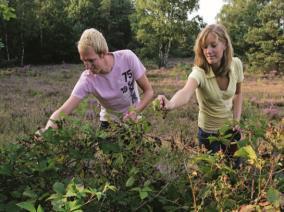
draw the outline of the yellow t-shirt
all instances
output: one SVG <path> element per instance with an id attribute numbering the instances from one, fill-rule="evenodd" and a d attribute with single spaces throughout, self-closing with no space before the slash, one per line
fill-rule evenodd
<path id="1" fill-rule="evenodd" d="M 198 84 L 196 91 L 197 100 L 199 105 L 198 126 L 202 129 L 209 132 L 216 131 L 222 127 L 227 121 L 232 121 L 233 117 L 233 110 L 232 112 L 233 104 L 233 99 L 236 89 L 236 84 L 243 81 L 244 77 L 243 72 L 243 68 L 242 63 L 239 58 L 234 57 L 232 61 L 231 67 L 231 71 L 229 73 L 229 82 L 227 90 L 221 90 L 219 87 L 212 69 L 211 68 L 207 75 L 204 70 L 196 66 L 193 67 L 193 69 L 188 78 L 192 78 L 196 80 Z"/>

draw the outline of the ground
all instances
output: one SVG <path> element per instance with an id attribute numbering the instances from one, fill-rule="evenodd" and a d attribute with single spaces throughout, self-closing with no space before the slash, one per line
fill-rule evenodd
<path id="1" fill-rule="evenodd" d="M 1 92 L 0 99 L 0 143 L 12 142 L 16 140 L 16 137 L 34 133 L 39 128 L 44 126 L 51 113 L 65 101 L 79 77 L 83 67 L 82 65 L 68 64 L 60 65 L 38 66 L 28 66 L 17 68 L 0 69 L 0 88 Z M 261 113 L 267 114 L 267 118 L 279 120 L 284 116 L 284 77 L 280 75 L 263 75 L 250 73 L 245 69 L 245 78 L 242 89 L 243 90 L 245 102 L 249 102 L 258 107 Z M 168 139 L 181 137 L 189 143 L 194 143 L 196 139 L 198 106 L 195 97 L 189 102 L 189 104 L 177 110 L 168 113 L 164 120 L 162 116 L 156 115 L 150 106 L 142 113 L 151 123 L 151 134 Z M 192 60 L 188 59 L 180 60 L 175 59 L 170 61 L 170 68 L 166 69 L 154 69 L 148 70 L 147 74 L 155 91 L 155 95 L 164 94 L 170 97 L 185 84 L 188 74 L 191 70 L 191 64 Z M 74 116 L 84 118 L 89 103 L 86 100 L 78 110 L 74 112 Z M 94 125 L 97 125 L 97 120 L 92 120 Z M 97 115 L 98 117 L 98 110 L 96 107 Z"/>

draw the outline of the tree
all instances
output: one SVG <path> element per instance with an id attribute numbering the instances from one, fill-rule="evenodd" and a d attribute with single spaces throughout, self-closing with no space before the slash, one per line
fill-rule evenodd
<path id="1" fill-rule="evenodd" d="M 7 0 L 0 0 L 0 15 L 3 19 L 8 21 L 13 18 L 16 18 L 15 11 L 13 8 L 9 7 Z"/>
<path id="2" fill-rule="evenodd" d="M 73 31 L 78 35 L 80 35 L 84 29 L 93 27 L 96 28 L 104 34 L 108 42 L 110 49 L 113 50 L 124 48 L 131 42 L 132 38 L 131 28 L 128 16 L 134 11 L 132 1 L 130 0 L 100 0 L 96 1 L 88 0 L 70 0 L 67 9 L 68 13 L 68 17 L 72 20 L 73 26 Z"/>
<path id="3" fill-rule="evenodd" d="M 247 33 L 251 27 L 258 27 L 261 25 L 261 21 L 257 15 L 257 12 L 261 10 L 265 4 L 266 4 L 267 0 L 229 0 L 223 7 L 220 13 L 217 15 L 218 21 L 226 27 L 231 37 L 235 52 L 236 55 L 246 60 L 246 51 L 250 48 L 253 43 L 248 43 L 244 38 Z"/>
<path id="4" fill-rule="evenodd" d="M 16 18 L 15 11 L 13 8 L 9 7 L 8 2 L 5 0 L 0 0 L 0 19 L 3 19 L 3 21 L 10 21 L 8 20 Z M 4 43 L 3 45 L 1 38 L 0 41 L 0 48 L 1 50 L 4 46 Z M 7 34 L 5 34 L 5 38 L 7 39 Z M 8 47 L 5 48 L 8 49 Z"/>
<path id="5" fill-rule="evenodd" d="M 257 17 L 261 20 L 261 27 L 252 27 L 249 31 L 245 37 L 247 42 L 255 46 L 249 49 L 248 56 L 249 62 L 253 69 L 259 69 L 264 71 L 271 69 L 275 69 L 283 72 L 284 70 L 283 65 L 284 67 L 284 2 L 281 0 L 272 0 L 260 11 L 257 13 Z"/>
<path id="6" fill-rule="evenodd" d="M 198 7 L 198 0 L 158 0 L 154 1 L 150 0 L 136 0 L 135 5 L 136 13 L 132 17 L 132 28 L 136 34 L 137 40 L 141 42 L 144 46 L 143 50 L 142 50 L 144 54 L 152 54 L 157 55 L 158 52 L 159 67 L 166 66 L 171 46 L 174 41 L 184 40 L 186 35 L 186 31 L 188 23 L 187 17 L 189 12 L 191 12 Z"/>

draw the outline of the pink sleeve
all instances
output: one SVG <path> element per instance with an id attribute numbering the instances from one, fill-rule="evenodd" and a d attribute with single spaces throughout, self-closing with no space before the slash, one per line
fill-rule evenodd
<path id="1" fill-rule="evenodd" d="M 72 92 L 71 95 L 74 96 L 79 97 L 77 98 L 82 99 L 87 95 L 88 95 L 89 91 L 88 93 L 87 81 L 83 74 L 82 74 L 74 87 Z"/>
<path id="2" fill-rule="evenodd" d="M 136 55 L 135 53 L 130 50 L 127 50 L 128 55 L 128 59 L 130 66 L 131 70 L 133 71 L 134 77 L 135 80 L 139 79 L 144 73 L 145 75 L 146 69 L 140 60 Z"/>

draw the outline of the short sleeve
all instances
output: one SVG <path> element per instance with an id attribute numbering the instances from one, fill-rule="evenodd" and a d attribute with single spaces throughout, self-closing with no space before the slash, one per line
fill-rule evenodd
<path id="1" fill-rule="evenodd" d="M 236 65 L 237 81 L 239 83 L 243 81 L 244 80 L 243 65 L 240 59 L 238 58 L 234 58 L 235 60 Z"/>
<path id="2" fill-rule="evenodd" d="M 87 87 L 87 80 L 84 76 L 83 74 L 82 74 L 74 87 L 72 92 L 71 95 L 74 96 L 79 97 L 77 98 L 82 99 L 89 93 Z"/>
<path id="3" fill-rule="evenodd" d="M 203 70 L 195 66 L 195 67 L 192 68 L 192 72 L 189 74 L 188 78 L 191 78 L 196 80 L 198 84 L 198 86 L 202 86 L 204 79 L 204 75 L 203 77 L 204 72 Z"/>
<path id="4" fill-rule="evenodd" d="M 140 60 L 136 55 L 135 53 L 130 50 L 128 50 L 126 51 L 128 55 L 127 56 L 130 67 L 134 75 L 134 79 L 136 80 L 140 78 L 144 73 L 145 75 L 146 69 Z"/>

